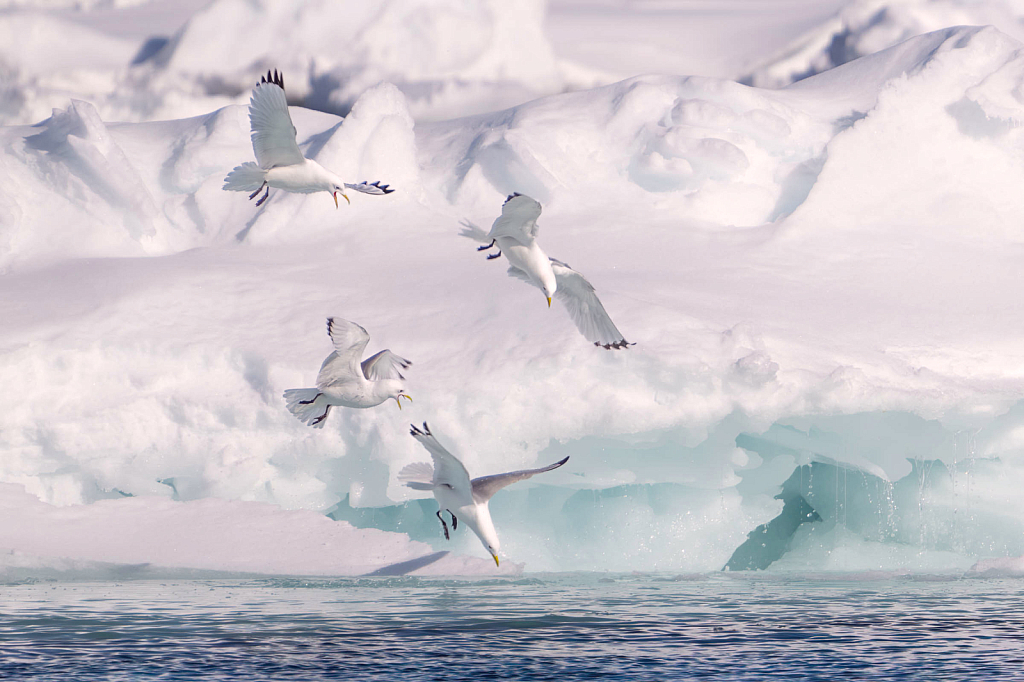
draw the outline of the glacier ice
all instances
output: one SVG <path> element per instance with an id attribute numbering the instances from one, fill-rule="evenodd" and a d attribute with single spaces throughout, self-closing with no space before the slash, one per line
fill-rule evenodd
<path id="1" fill-rule="evenodd" d="M 699 77 L 645 76 L 454 120 L 416 123 L 405 91 L 387 83 L 365 90 L 346 117 L 296 108 L 293 117 L 303 151 L 349 176 L 393 178 L 397 193 L 337 210 L 326 197 L 284 196 L 256 210 L 219 190 L 230 165 L 250 154 L 245 106 L 234 104 L 190 118 L 148 123 L 113 123 L 88 102 L 67 104 L 37 125 L 0 128 L 0 383 L 0 461 L 0 481 L 23 492 L 5 498 L 13 510 L 50 519 L 38 546 L 3 522 L 0 547 L 64 561 L 168 562 L 156 542 L 133 554 L 113 544 L 72 543 L 62 519 L 125 519 L 139 508 L 200 524 L 201 510 L 238 521 L 257 509 L 284 513 L 277 537 L 308 531 L 309 571 L 368 572 L 447 549 L 453 552 L 423 570 L 474 571 L 465 535 L 444 546 L 429 506 L 399 485 L 394 473 L 419 458 L 406 423 L 428 419 L 473 471 L 504 471 L 572 455 L 569 466 L 544 484 L 500 493 L 491 504 L 507 558 L 536 570 L 720 570 L 759 526 L 779 534 L 774 554 L 737 568 L 957 567 L 1022 553 L 1015 539 L 1024 511 L 1017 500 L 1024 443 L 1022 328 L 1018 308 L 1023 133 L 1019 119 L 1020 43 L 994 29 L 954 28 L 919 37 L 776 91 Z M 639 344 L 616 358 L 595 351 L 527 291 L 494 276 L 458 234 L 462 218 L 482 223 L 516 189 L 543 200 L 545 244 L 593 277 L 605 306 Z M 321 319 L 333 313 L 360 320 L 417 364 L 412 410 L 347 411 L 320 433 L 294 422 L 278 398 L 284 387 L 307 384 L 322 357 Z M 207 561 L 173 564 L 213 570 L 298 571 L 269 541 L 236 565 L 211 542 Z M 332 526 L 326 513 L 366 529 L 394 551 L 357 567 L 331 544 L 348 542 L 349 526 Z M 822 520 L 792 525 L 807 509 L 784 510 L 795 494 Z"/>

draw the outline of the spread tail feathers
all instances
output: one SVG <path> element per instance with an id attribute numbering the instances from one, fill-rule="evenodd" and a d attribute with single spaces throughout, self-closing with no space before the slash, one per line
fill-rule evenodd
<path id="1" fill-rule="evenodd" d="M 486 232 L 473 223 L 467 220 L 463 220 L 460 224 L 463 228 L 460 235 L 485 244 L 492 241 L 487 232 Z"/>
<path id="2" fill-rule="evenodd" d="M 323 428 L 324 420 L 329 407 L 325 400 L 319 399 L 320 392 L 315 388 L 303 388 L 299 389 L 287 389 L 283 394 L 287 409 L 297 418 L 301 421 L 316 428 Z"/>
<path id="3" fill-rule="evenodd" d="M 266 171 L 253 162 L 246 162 L 234 168 L 225 178 L 223 189 L 231 191 L 252 191 L 260 189 L 265 182 Z"/>
<path id="4" fill-rule="evenodd" d="M 398 474 L 398 480 L 404 483 L 409 487 L 418 490 L 433 490 L 433 468 L 431 464 L 424 462 L 418 462 L 405 466 Z"/>

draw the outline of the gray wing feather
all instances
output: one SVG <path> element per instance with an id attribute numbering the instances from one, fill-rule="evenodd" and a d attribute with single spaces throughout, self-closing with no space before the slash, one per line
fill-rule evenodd
<path id="1" fill-rule="evenodd" d="M 592 285 L 579 273 L 571 269 L 568 265 L 552 258 L 552 267 L 558 285 L 554 297 L 564 304 L 571 318 L 582 335 L 590 342 L 608 349 L 620 349 L 630 346 L 613 322 L 598 298 Z"/>
<path id="2" fill-rule="evenodd" d="M 385 349 L 361 362 L 362 371 L 367 380 L 376 381 L 386 379 L 405 379 L 400 370 L 410 367 L 411 362 Z"/>
<path id="3" fill-rule="evenodd" d="M 471 480 L 474 501 L 481 503 L 488 501 L 497 491 L 513 483 L 527 479 L 537 474 L 553 470 L 563 465 L 569 460 L 568 456 L 558 462 L 543 468 L 517 471 L 481 477 Z"/>
<path id="4" fill-rule="evenodd" d="M 424 431 L 412 426 L 411 434 L 430 453 L 433 463 L 433 487 L 445 486 L 468 496 L 471 492 L 471 484 L 468 472 L 460 461 L 443 447 L 424 424 Z"/>
<path id="5" fill-rule="evenodd" d="M 345 187 L 363 193 L 373 195 L 383 195 L 391 193 L 395 191 L 394 189 L 390 189 L 388 184 L 382 184 L 378 181 L 371 183 L 364 181 L 364 182 L 355 184 L 345 183 Z"/>
<path id="6" fill-rule="evenodd" d="M 328 333 L 335 347 L 335 351 L 328 356 L 323 363 L 317 378 L 318 389 L 346 383 L 358 378 L 358 374 L 361 370 L 359 361 L 369 340 L 369 333 L 359 325 L 336 317 L 332 317 L 327 320 Z"/>
<path id="7" fill-rule="evenodd" d="M 304 158 L 296 142 L 296 130 L 291 120 L 284 90 L 277 84 L 265 81 L 258 84 L 253 90 L 250 101 L 249 112 L 253 148 L 259 166 L 265 170 L 275 167 L 303 163 Z"/>
<path id="8" fill-rule="evenodd" d="M 519 194 L 514 194 L 509 196 L 502 208 L 502 215 L 495 220 L 487 237 L 489 239 L 500 237 L 511 238 L 528 247 L 534 240 L 538 232 L 536 221 L 542 210 L 540 203 L 528 196 Z"/>

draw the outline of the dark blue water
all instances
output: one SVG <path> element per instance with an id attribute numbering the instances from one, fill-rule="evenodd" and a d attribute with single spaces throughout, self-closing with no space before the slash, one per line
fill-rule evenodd
<path id="1" fill-rule="evenodd" d="M 140 581 L 117 583 L 40 582 L 0 586 L 0 679 L 25 680 L 495 680 L 1024 680 L 1024 580 L 879 579 L 833 576 L 820 579 L 725 575 L 681 576 L 579 574 L 540 576 L 515 580 L 469 581 L 405 578 L 329 580 Z"/>

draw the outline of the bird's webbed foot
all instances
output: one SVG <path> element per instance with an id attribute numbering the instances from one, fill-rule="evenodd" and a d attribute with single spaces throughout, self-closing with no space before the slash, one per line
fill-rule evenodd
<path id="1" fill-rule="evenodd" d="M 267 185 L 266 181 L 263 182 L 263 183 L 256 191 L 249 195 L 249 200 L 251 200 L 255 198 Z"/>
<path id="2" fill-rule="evenodd" d="M 452 529 L 453 531 L 457 530 L 458 520 L 457 522 L 457 517 L 449 510 L 450 515 L 451 513 L 452 523 Z"/>
<path id="3" fill-rule="evenodd" d="M 440 508 L 436 513 L 436 514 L 440 521 L 442 525 L 444 536 L 446 540 L 450 540 L 450 537 L 447 525 L 441 514 Z"/>
<path id="4" fill-rule="evenodd" d="M 496 240 L 492 238 L 492 242 L 490 244 L 483 246 L 477 247 L 478 252 L 479 251 L 484 251 L 489 249 L 495 246 L 496 244 Z"/>
<path id="5" fill-rule="evenodd" d="M 259 207 L 260 206 L 265 202 L 266 202 L 269 197 L 269 187 L 267 187 L 266 192 L 263 197 L 262 197 L 256 202 L 255 206 Z"/>
<path id="6" fill-rule="evenodd" d="M 327 417 L 330 411 L 331 405 L 327 405 L 324 414 L 319 417 L 311 422 L 310 425 L 315 426 L 320 423 L 324 421 Z"/>
<path id="7" fill-rule="evenodd" d="M 321 395 L 324 395 L 321 393 L 317 393 L 317 395 L 313 398 L 309 400 L 305 401 L 299 401 L 298 404 L 305 405 L 311 404 L 315 402 Z"/>
<path id="8" fill-rule="evenodd" d="M 486 259 L 489 260 L 500 258 L 502 254 L 499 250 L 496 254 L 493 254 L 487 255 Z"/>

